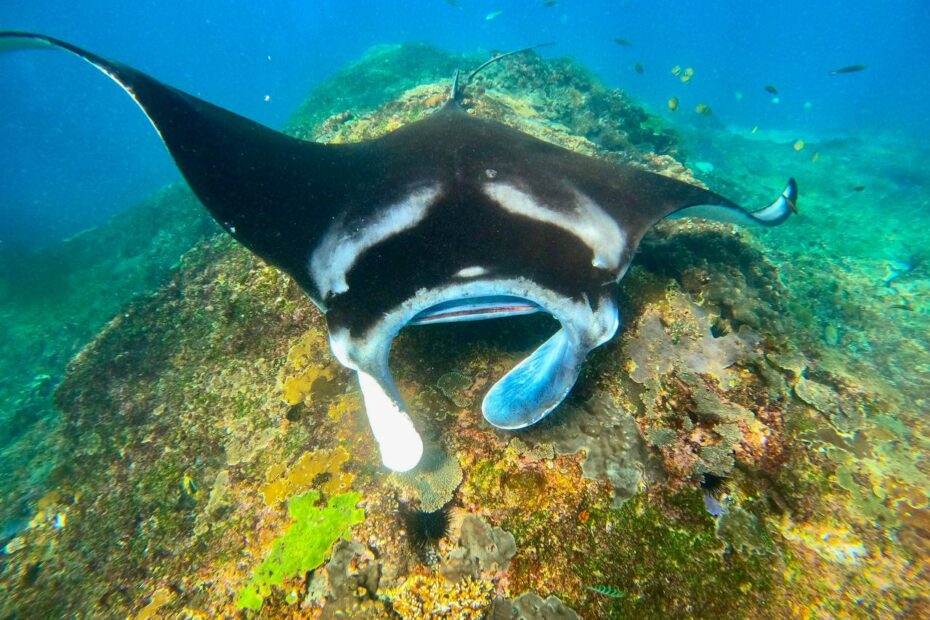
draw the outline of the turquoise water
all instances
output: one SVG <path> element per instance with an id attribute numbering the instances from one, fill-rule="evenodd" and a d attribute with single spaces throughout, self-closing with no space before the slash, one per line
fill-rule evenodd
<path id="1" fill-rule="evenodd" d="M 0 7 L 0 28 L 46 32 L 136 67 L 177 87 L 267 125 L 318 139 L 358 140 L 412 121 L 456 63 L 472 68 L 493 53 L 553 41 L 534 56 L 494 66 L 479 83 L 495 103 L 476 112 L 532 120 L 520 129 L 562 141 L 625 160 L 611 130 L 629 135 L 629 158 L 642 164 L 654 150 L 687 166 L 708 187 L 755 209 L 771 201 L 790 175 L 799 181 L 799 214 L 780 227 L 764 230 L 665 223 L 648 237 L 621 288 L 621 334 L 591 356 L 568 402 L 545 424 L 524 434 L 496 433 L 481 421 L 480 397 L 552 327 L 542 319 L 517 319 L 499 326 L 434 328 L 403 334 L 392 361 L 404 396 L 419 407 L 437 450 L 409 480 L 379 468 L 355 381 L 327 353 L 324 321 L 293 284 L 231 243 L 193 197 L 151 126 L 129 98 L 101 75 L 66 54 L 19 52 L 0 55 L 0 173 L 4 190 L 0 208 L 0 527 L 2 613 L 14 617 L 65 615 L 202 617 L 233 614 L 277 540 L 288 540 L 286 502 L 269 502 L 270 488 L 322 520 L 359 494 L 367 518 L 332 517 L 357 547 L 319 547 L 382 576 L 380 583 L 312 561 L 264 594 L 266 615 L 348 612 L 349 617 L 419 617 L 409 602 L 470 598 L 486 614 L 492 597 L 513 601 L 524 592 L 557 597 L 584 617 L 920 617 L 927 612 L 930 349 L 930 205 L 926 170 L 929 84 L 922 63 L 930 14 L 924 3 L 716 3 L 436 2 L 394 3 L 105 3 L 9 2 Z M 446 505 L 453 524 L 406 548 L 408 502 L 416 515 Z M 471 574 L 464 559 L 486 538 L 512 555 Z M 603 103 L 619 96 L 596 82 L 630 96 L 627 117 Z M 755 354 L 726 352 L 738 337 L 754 345 Z M 379 48 L 413 41 L 436 47 Z M 50 587 L 68 594 L 50 602 Z"/>

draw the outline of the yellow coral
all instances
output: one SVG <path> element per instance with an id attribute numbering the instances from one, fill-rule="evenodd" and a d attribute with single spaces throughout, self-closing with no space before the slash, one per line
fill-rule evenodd
<path id="1" fill-rule="evenodd" d="M 135 617 L 135 620 L 148 620 L 156 617 L 158 610 L 168 602 L 170 598 L 170 591 L 165 588 L 155 591 L 150 600 L 150 603 L 140 610 Z"/>
<path id="2" fill-rule="evenodd" d="M 389 593 L 394 611 L 405 620 L 478 620 L 485 618 L 493 600 L 494 587 L 489 581 L 470 578 L 466 578 L 456 583 L 451 583 L 437 573 L 428 576 L 418 575 L 409 578 L 398 588 Z"/>
<path id="3" fill-rule="evenodd" d="M 267 484 L 260 489 L 267 506 L 271 507 L 292 495 L 305 492 L 313 488 L 321 490 L 325 495 L 329 496 L 348 491 L 355 475 L 341 470 L 342 465 L 350 458 L 348 452 L 341 446 L 331 450 L 323 449 L 304 453 L 285 475 L 284 464 L 276 463 L 270 466 L 266 473 Z"/>
<path id="4" fill-rule="evenodd" d="M 310 395 L 314 382 L 321 377 L 330 380 L 334 380 L 334 371 L 329 363 L 320 364 L 313 361 L 327 360 L 325 339 L 319 331 L 312 330 L 305 333 L 289 350 L 287 364 L 282 373 L 283 394 L 282 398 L 287 404 L 294 406 L 305 400 Z"/>

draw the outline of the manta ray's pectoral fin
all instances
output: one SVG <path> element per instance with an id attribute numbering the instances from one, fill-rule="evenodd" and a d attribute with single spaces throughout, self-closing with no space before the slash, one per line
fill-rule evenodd
<path id="1" fill-rule="evenodd" d="M 560 329 L 532 354 L 521 362 L 491 388 L 483 401 L 482 408 L 485 419 L 493 426 L 504 429 L 518 429 L 532 425 L 547 415 L 566 397 L 576 380 L 588 351 L 571 333 L 564 329 Z"/>
<path id="2" fill-rule="evenodd" d="M 298 140 L 169 86 L 130 66 L 101 56 L 64 41 L 41 34 L 25 32 L 0 32 L 0 52 L 27 49 L 64 50 L 84 60 L 114 80 L 142 109 L 155 128 L 189 185 L 220 225 L 256 254 L 287 271 L 313 296 L 314 290 L 305 270 L 306 248 L 314 237 L 321 222 L 329 221 L 346 201 L 346 177 L 354 171 L 365 177 L 366 163 L 358 145 L 328 145 Z"/>
<path id="3" fill-rule="evenodd" d="M 699 217 L 719 221 L 744 225 L 751 225 L 776 226 L 784 222 L 793 213 L 797 213 L 797 199 L 798 193 L 796 181 L 791 177 L 782 193 L 774 201 L 765 207 L 754 211 L 747 210 L 724 199 L 712 203 L 687 206 L 669 215 L 667 219 L 676 219 L 686 217 Z"/>

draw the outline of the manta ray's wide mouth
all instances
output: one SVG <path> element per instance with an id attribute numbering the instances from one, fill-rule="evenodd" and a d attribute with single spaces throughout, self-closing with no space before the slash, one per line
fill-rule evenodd
<path id="1" fill-rule="evenodd" d="M 544 310 L 539 304 L 521 297 L 504 295 L 467 297 L 445 301 L 432 306 L 416 314 L 407 324 L 414 325 L 421 325 L 454 322 L 473 321 L 531 314 Z"/>

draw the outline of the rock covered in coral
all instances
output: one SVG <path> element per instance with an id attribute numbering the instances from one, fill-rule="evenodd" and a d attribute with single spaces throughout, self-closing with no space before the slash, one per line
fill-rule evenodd
<path id="1" fill-rule="evenodd" d="M 514 536 L 499 527 L 492 527 L 477 515 L 468 515 L 462 520 L 458 542 L 459 546 L 448 553 L 438 571 L 447 579 L 456 582 L 469 577 L 476 577 L 505 573 L 511 560 L 517 551 Z"/>

